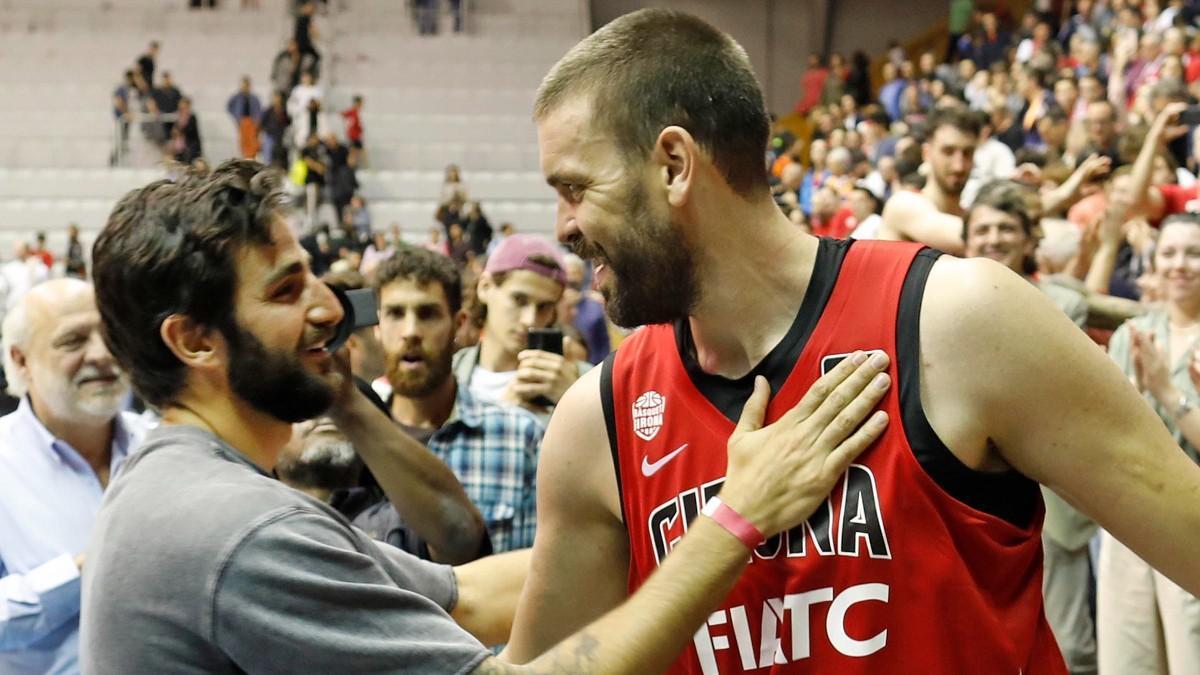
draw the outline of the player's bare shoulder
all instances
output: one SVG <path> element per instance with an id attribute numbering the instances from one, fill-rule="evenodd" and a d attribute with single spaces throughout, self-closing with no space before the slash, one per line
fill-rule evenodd
<path id="1" fill-rule="evenodd" d="M 922 333 L 926 330 L 926 323 L 964 324 L 945 326 L 950 330 L 970 329 L 980 319 L 985 324 L 997 323 L 991 317 L 996 312 L 1019 307 L 1023 297 L 1042 297 L 1036 287 L 1001 264 L 986 258 L 960 258 L 943 254 L 932 267 L 926 286 L 922 309 Z"/>
<path id="2" fill-rule="evenodd" d="M 569 388 L 556 407 L 549 423 L 540 455 L 538 479 L 540 493 L 546 489 L 548 481 L 553 481 L 556 486 L 569 485 L 577 497 L 585 496 L 601 502 L 612 514 L 620 514 L 615 475 L 609 443 L 609 436 L 603 410 L 601 380 L 603 364 L 588 371 Z"/>
<path id="3" fill-rule="evenodd" d="M 601 380 L 603 365 L 592 368 L 584 374 L 566 391 L 556 407 L 550 420 L 547 434 L 558 436 L 564 433 L 578 434 L 583 433 L 598 434 L 598 441 L 607 445 L 607 435 L 602 405 Z"/>
<path id="4" fill-rule="evenodd" d="M 924 385 L 940 399 L 945 392 L 960 399 L 959 408 L 968 399 L 991 396 L 1006 390 L 1021 390 L 1026 377 L 1057 370 L 1055 362 L 1046 363 L 1045 352 L 1068 345 L 1088 344 L 1069 319 L 1032 283 L 1001 264 L 985 258 L 961 259 L 946 255 L 939 258 L 930 272 L 924 293 L 920 318 L 920 345 Z"/>
<path id="5" fill-rule="evenodd" d="M 924 290 L 919 321 L 920 390 L 924 410 L 935 433 L 959 460 L 976 470 L 1000 470 L 1006 468 L 987 442 L 993 435 L 990 421 L 995 410 L 994 402 L 1021 389 L 1029 331 L 1040 331 L 1044 319 L 1057 311 L 1035 286 L 1000 264 L 984 258 L 962 259 L 944 254 L 932 267 Z"/>

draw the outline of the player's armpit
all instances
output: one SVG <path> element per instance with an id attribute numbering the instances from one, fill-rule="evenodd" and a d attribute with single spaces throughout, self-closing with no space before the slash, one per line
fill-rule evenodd
<path id="1" fill-rule="evenodd" d="M 1200 531 L 1200 468 L 1177 446 L 1165 427 L 1112 361 L 1030 283 L 992 261 L 944 259 L 935 265 L 929 279 L 921 315 L 921 344 L 927 412 L 951 399 L 955 417 L 978 429 L 982 439 L 993 441 L 1004 461 L 1063 496 L 1154 566 L 1189 591 L 1200 595 L 1200 538 L 1186 534 Z"/>
<path id="2" fill-rule="evenodd" d="M 621 521 L 615 474 L 600 399 L 600 367 L 588 372 L 564 395 L 551 420 L 543 441 L 538 470 L 538 524 L 530 572 L 517 612 L 512 635 L 503 659 L 518 663 L 526 663 L 622 602 L 625 598 L 629 556 L 626 531 Z"/>

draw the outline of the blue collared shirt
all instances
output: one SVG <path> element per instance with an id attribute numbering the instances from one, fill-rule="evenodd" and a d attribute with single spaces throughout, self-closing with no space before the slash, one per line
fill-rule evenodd
<path id="1" fill-rule="evenodd" d="M 458 478 L 468 496 L 482 513 L 494 550 L 498 552 L 532 547 L 536 526 L 536 469 L 544 427 L 532 413 L 518 407 L 489 404 L 474 397 L 465 386 L 459 385 L 452 417 L 429 440 L 427 447 L 448 465 Z"/>
<path id="2" fill-rule="evenodd" d="M 536 529 L 536 472 L 540 447 L 545 427 L 534 414 L 516 406 L 498 405 L 479 400 L 459 381 L 451 417 L 428 439 L 427 448 L 450 467 L 463 487 L 468 497 L 482 514 L 493 551 L 498 553 L 532 546 Z M 382 382 L 376 382 L 374 388 L 391 408 L 392 387 Z"/>
<path id="3" fill-rule="evenodd" d="M 91 466 L 77 451 L 51 433 L 36 416 L 27 397 L 15 412 L 0 418 L 0 675 L 59 674 L 79 673 L 77 638 L 80 606 L 80 577 L 73 558 L 85 550 L 104 490 Z M 139 444 L 145 432 L 144 423 L 131 413 L 120 413 L 115 423 L 109 476 L 114 479 L 129 452 Z"/>

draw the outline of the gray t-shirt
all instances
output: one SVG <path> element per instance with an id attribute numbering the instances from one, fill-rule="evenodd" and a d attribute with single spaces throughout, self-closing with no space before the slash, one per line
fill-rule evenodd
<path id="1" fill-rule="evenodd" d="M 278 482 L 210 433 L 195 427 L 172 425 L 153 430 L 106 493 L 85 559 L 80 644 L 83 673 L 100 675 L 138 673 L 469 673 L 491 653 L 461 628 L 446 613 L 457 601 L 454 571 L 371 540 L 332 508 Z"/>

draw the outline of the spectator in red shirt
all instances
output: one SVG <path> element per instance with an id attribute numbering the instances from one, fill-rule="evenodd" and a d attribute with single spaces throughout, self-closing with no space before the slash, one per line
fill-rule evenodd
<path id="1" fill-rule="evenodd" d="M 856 222 L 853 218 L 853 212 L 848 208 L 840 206 L 840 199 L 832 187 L 824 185 L 815 194 L 813 198 L 813 208 L 810 221 L 811 231 L 815 236 L 842 239 L 846 238 Z"/>
<path id="2" fill-rule="evenodd" d="M 1187 133 L 1188 127 L 1179 124 L 1179 116 L 1187 107 L 1187 103 L 1178 102 L 1167 105 L 1155 118 L 1146 136 L 1131 173 L 1130 186 L 1131 201 L 1135 204 L 1142 204 L 1148 221 L 1156 225 L 1167 216 L 1179 213 L 1200 213 L 1200 187 L 1196 184 L 1184 188 L 1170 180 L 1174 177 L 1160 174 L 1155 181 L 1156 164 L 1164 162 L 1159 156 L 1166 153 L 1168 144 Z"/>
<path id="3" fill-rule="evenodd" d="M 39 258 L 45 265 L 47 269 L 52 267 L 55 259 L 52 253 L 47 250 L 45 243 L 46 236 L 44 232 L 37 232 L 36 237 L 36 242 L 31 252 L 35 256 Z"/>
<path id="4" fill-rule="evenodd" d="M 1192 36 L 1192 38 L 1187 50 L 1184 55 L 1185 69 L 1185 78 L 1187 83 L 1191 84 L 1200 79 L 1200 31 Z"/>
<path id="5" fill-rule="evenodd" d="M 801 97 L 796 106 L 795 111 L 801 114 L 808 114 L 814 107 L 820 103 L 822 91 L 829 73 L 818 54 L 812 52 L 808 59 L 808 66 L 801 79 Z"/>
<path id="6" fill-rule="evenodd" d="M 346 128 L 346 135 L 351 151 L 358 165 L 362 166 L 363 140 L 363 129 L 360 115 L 364 101 L 360 94 L 353 97 L 351 107 L 340 113 L 345 122 Z"/>

